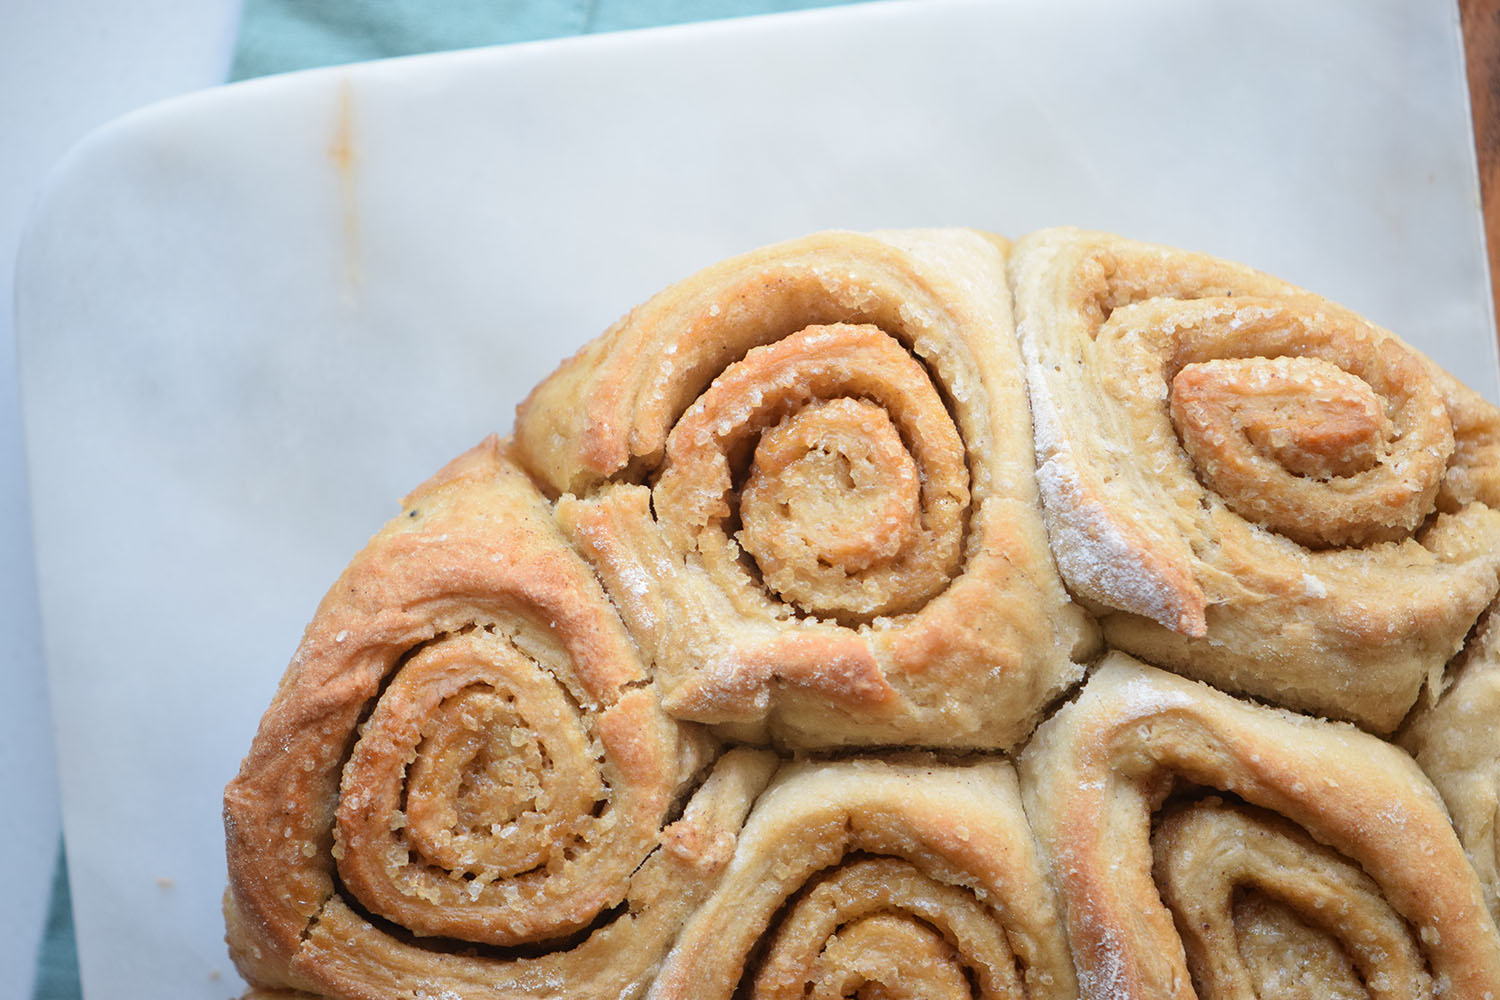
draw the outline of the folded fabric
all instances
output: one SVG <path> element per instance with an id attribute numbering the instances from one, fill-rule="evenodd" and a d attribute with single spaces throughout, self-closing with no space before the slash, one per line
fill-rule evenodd
<path id="1" fill-rule="evenodd" d="M 421 0 L 246 0 L 231 71 L 232 80 L 372 59 L 791 10 L 839 5 L 851 0 L 661 0 L 444 0 L 440 4 Z"/>

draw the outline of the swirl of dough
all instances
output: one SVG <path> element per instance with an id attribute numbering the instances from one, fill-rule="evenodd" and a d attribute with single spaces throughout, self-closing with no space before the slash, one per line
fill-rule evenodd
<path id="1" fill-rule="evenodd" d="M 518 411 L 517 448 L 522 464 L 560 498 L 557 515 L 573 543 L 595 564 L 629 628 L 657 669 L 668 710 L 679 717 L 721 725 L 729 736 L 807 747 L 892 743 L 955 747 L 1008 747 L 1023 738 L 1045 704 L 1078 676 L 1097 636 L 1056 575 L 1037 510 L 1023 381 L 1005 287 L 1003 242 L 965 229 L 876 234 L 826 233 L 737 257 L 689 277 L 635 310 L 536 389 Z"/>
<path id="2" fill-rule="evenodd" d="M 595 864 L 616 872 L 637 862 L 655 835 L 650 818 L 633 808 L 633 775 L 626 775 L 621 797 L 606 783 L 600 760 L 619 737 L 611 714 L 595 720 L 572 703 L 551 669 L 527 655 L 501 628 L 487 624 L 440 637 L 411 652 L 378 700 L 344 767 L 333 851 L 343 883 L 369 910 L 417 933 L 507 946 L 573 932 L 617 900 L 613 891 L 589 874 Z"/>
<path id="3" fill-rule="evenodd" d="M 961 566 L 969 495 L 963 443 L 926 371 L 899 343 L 875 326 L 832 325 L 808 327 L 770 345 L 756 348 L 726 370 L 679 420 L 668 440 L 665 462 L 654 493 L 655 509 L 675 548 L 697 547 L 707 570 L 723 590 L 745 590 L 750 601 L 759 581 L 803 615 L 845 618 L 858 623 L 919 608 L 941 591 Z M 754 446 L 747 471 L 735 477 L 736 458 Z M 740 564 L 740 551 L 750 554 L 753 570 Z M 733 522 L 742 526 L 732 536 L 725 527 Z"/>
<path id="4" fill-rule="evenodd" d="M 1176 351 L 1164 366 L 1171 382 L 1170 411 L 1178 436 L 1205 486 L 1240 516 L 1310 548 L 1368 544 L 1406 538 L 1431 514 L 1447 463 L 1454 451 L 1452 425 L 1431 378 L 1414 354 L 1346 316 L 1324 316 L 1321 323 L 1309 322 L 1315 311 L 1270 301 L 1198 303 L 1199 316 L 1188 321 L 1180 304 L 1174 312 Z M 1117 309 L 1099 336 L 1110 336 L 1115 329 L 1152 328 L 1159 305 Z"/>
<path id="5" fill-rule="evenodd" d="M 769 776 L 770 762 L 728 758 L 674 826 L 669 824 L 713 750 L 703 733 L 662 713 L 637 654 L 587 566 L 564 545 L 541 498 L 492 439 L 456 461 L 406 500 L 405 509 L 357 556 L 319 608 L 226 798 L 231 949 L 250 982 L 334 996 L 390 996 L 404 980 L 423 982 L 436 995 L 491 995 L 494 985 L 512 983 L 515 995 L 545 995 L 548 978 L 566 978 L 581 996 L 616 996 L 647 981 L 686 913 L 712 883 L 751 798 Z"/>
<path id="6" fill-rule="evenodd" d="M 1241 265 L 1098 234 L 1049 229 L 1018 242 L 1010 272 L 1037 433 L 1038 476 L 1054 552 L 1070 589 L 1097 605 L 1109 644 L 1216 685 L 1389 732 L 1400 722 L 1500 588 L 1500 494 L 1493 475 L 1500 414 L 1399 339 L 1340 307 Z"/>
<path id="7" fill-rule="evenodd" d="M 1042 725 L 1019 761 L 1024 802 L 1062 905 L 1084 996 L 1101 998 L 1288 995 L 1277 990 L 1300 978 L 1313 996 L 1485 997 L 1500 983 L 1500 936 L 1436 791 L 1407 755 L 1377 738 L 1349 726 L 1252 704 L 1112 652 L 1086 683 L 1079 697 Z"/>
<path id="8" fill-rule="evenodd" d="M 1377 884 L 1352 863 L 1313 840 L 1298 827 L 1272 814 L 1210 798 L 1169 811 L 1152 835 L 1155 870 L 1163 899 L 1174 916 L 1198 993 L 1212 997 L 1294 996 L 1293 986 L 1307 996 L 1338 997 L 1416 998 L 1433 996 L 1434 985 L 1407 924 L 1383 897 Z"/>
<path id="9" fill-rule="evenodd" d="M 868 760 L 786 765 L 756 804 L 718 890 L 689 922 L 650 994 L 651 1000 L 746 997 L 756 1000 L 874 996 L 927 999 L 1076 996 L 1077 985 L 1030 831 L 1023 815 L 1013 769 L 1000 760 L 955 765 L 911 756 L 898 763 Z"/>

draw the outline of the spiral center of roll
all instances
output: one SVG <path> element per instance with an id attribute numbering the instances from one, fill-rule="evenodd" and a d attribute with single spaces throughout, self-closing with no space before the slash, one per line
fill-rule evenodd
<path id="1" fill-rule="evenodd" d="M 1316 990 L 1316 995 L 1332 998 L 1364 998 L 1369 996 L 1347 951 L 1334 936 L 1300 918 L 1292 907 L 1255 890 L 1247 889 L 1235 893 L 1231 908 L 1235 939 L 1233 943 L 1259 996 L 1287 995 L 1288 980 L 1295 981 L 1306 990 Z"/>
<path id="2" fill-rule="evenodd" d="M 1352 476 L 1373 468 L 1387 450 L 1393 427 L 1381 400 L 1365 381 L 1320 358 L 1226 358 L 1185 366 L 1172 381 L 1172 410 L 1188 451 L 1208 452 L 1216 437 L 1239 431 L 1252 447 L 1295 475 L 1322 480 Z M 1200 467 L 1210 477 L 1218 466 L 1207 453 Z"/>
<path id="3" fill-rule="evenodd" d="M 1294 995 L 1296 986 L 1313 987 L 1308 994 L 1330 997 L 1431 997 L 1434 986 L 1409 925 L 1387 900 L 1380 886 L 1356 865 L 1281 816 L 1252 807 L 1211 798 L 1171 807 L 1152 832 L 1153 872 L 1164 902 L 1175 914 L 1199 995 Z M 1384 985 L 1370 994 L 1364 986 L 1378 982 Z"/>
<path id="4" fill-rule="evenodd" d="M 897 555 L 918 529 L 920 480 L 916 466 L 884 410 L 867 401 L 844 398 L 815 405 L 790 416 L 761 437 L 741 499 L 741 545 L 756 558 L 768 585 L 798 603 L 820 607 L 830 600 L 820 579 L 827 570 L 856 574 Z"/>
<path id="5" fill-rule="evenodd" d="M 863 1000 L 968 1000 L 973 996 L 961 959 L 953 945 L 934 929 L 903 914 L 881 913 L 851 921 L 830 938 L 815 966 L 809 1000 L 840 1000 L 851 997 Z"/>
<path id="6" fill-rule="evenodd" d="M 1287 311 L 1248 308 L 1178 332 L 1180 366 L 1170 377 L 1170 417 L 1199 481 L 1238 515 L 1305 546 L 1316 548 L 1369 544 L 1409 537 L 1429 514 L 1454 440 L 1445 410 L 1421 365 L 1399 343 L 1362 328 L 1322 329 Z"/>
<path id="7" fill-rule="evenodd" d="M 749 996 L 756 1000 L 835 1000 L 839 998 L 921 998 L 929 1000 L 1022 995 L 1021 975 L 1003 929 L 988 909 L 964 889 L 934 880 L 907 860 L 888 857 L 866 857 L 859 860 L 846 859 L 844 867 L 824 871 L 787 908 L 784 920 L 773 932 Z"/>
<path id="8" fill-rule="evenodd" d="M 731 589 L 747 594 L 757 584 L 801 613 L 834 618 L 849 624 L 917 609 L 941 591 L 961 567 L 970 492 L 964 444 L 928 373 L 903 344 L 873 325 L 834 324 L 807 328 L 752 351 L 727 368 L 678 422 L 668 440 L 665 466 L 653 493 L 656 514 L 684 549 L 696 550 L 712 576 Z"/>
<path id="9" fill-rule="evenodd" d="M 347 889 L 367 908 L 416 932 L 505 945 L 520 943 L 540 933 L 566 933 L 588 922 L 606 902 L 598 891 L 568 892 L 567 884 L 591 878 L 578 860 L 605 849 L 615 796 L 601 773 L 597 736 L 555 677 L 519 649 L 506 635 L 484 628 L 473 628 L 432 641 L 408 657 L 380 696 L 344 767 L 344 782 L 336 818 L 339 871 Z M 513 913 L 507 906 L 517 892 L 537 902 L 536 912 Z"/>
<path id="10" fill-rule="evenodd" d="M 504 698 L 485 688 L 472 688 L 441 704 L 423 724 L 424 737 L 408 775 L 406 814 L 409 842 L 419 855 L 449 871 L 488 881 L 516 875 L 558 861 L 555 844 L 550 843 L 549 816 L 587 814 L 592 803 L 582 785 L 560 781 L 560 774 L 526 722 Z"/>

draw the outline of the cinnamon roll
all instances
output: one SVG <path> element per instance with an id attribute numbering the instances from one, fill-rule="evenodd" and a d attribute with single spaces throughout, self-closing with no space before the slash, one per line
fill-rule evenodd
<path id="1" fill-rule="evenodd" d="M 900 761 L 862 760 L 787 765 L 755 805 L 719 889 L 690 920 L 650 994 L 651 1000 L 882 997 L 924 999 L 1076 996 L 1077 984 L 1010 765 L 999 760 L 952 764 L 910 756 Z"/>
<path id="2" fill-rule="evenodd" d="M 724 758 L 673 823 L 714 749 L 703 733 L 662 713 L 634 648 L 587 566 L 563 544 L 540 497 L 492 437 L 405 499 L 405 509 L 358 555 L 322 603 L 224 800 L 230 885 L 227 904 L 231 952 L 253 986 L 343 997 L 388 997 L 417 986 L 431 996 L 556 995 L 556 983 L 567 982 L 569 996 L 618 998 L 648 982 L 682 920 L 715 879 L 749 803 L 770 774 L 770 755 L 745 750 Z"/>
<path id="3" fill-rule="evenodd" d="M 1500 463 L 1500 414 L 1403 342 L 1343 308 L 1240 265 L 1100 234 L 1050 229 L 1018 242 L 1009 269 L 1035 422 L 1038 477 L 1053 549 L 1070 588 L 1098 609 L 1109 644 L 1220 686 L 1390 733 L 1412 707 L 1424 682 L 1434 680 L 1500 587 Z"/>
<path id="4" fill-rule="evenodd" d="M 1500 979 L 1500 937 L 1438 795 L 1410 757 L 1395 747 L 1353 727 L 1255 705 L 1112 652 L 1078 695 L 1041 726 L 1019 761 L 1024 802 L 1061 901 L 1085 998 L 1253 997 L 1287 995 L 1405 997 L 1492 997 Z"/>
<path id="5" fill-rule="evenodd" d="M 804 747 L 878 743 L 1002 749 L 1024 738 L 1044 705 L 1082 673 L 1077 660 L 1092 650 L 1094 632 L 1057 577 L 1037 510 L 1026 399 L 1005 287 L 1003 242 L 969 230 L 876 234 L 828 233 L 754 252 L 706 269 L 637 308 L 535 390 L 519 411 L 516 442 L 521 461 L 560 501 L 557 513 L 570 538 L 597 567 L 629 627 L 658 672 L 668 710 L 677 717 L 722 725 L 727 735 Z"/>

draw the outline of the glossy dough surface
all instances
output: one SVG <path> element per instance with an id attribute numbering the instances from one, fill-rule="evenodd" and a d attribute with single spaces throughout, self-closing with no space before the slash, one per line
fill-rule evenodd
<path id="1" fill-rule="evenodd" d="M 1500 624 L 1500 414 L 1399 338 L 1334 304 L 1237 263 L 1063 228 L 1009 241 L 969 229 L 817 234 L 714 264 L 647 301 L 565 363 L 520 406 L 512 439 L 490 438 L 419 487 L 349 566 L 319 607 L 225 796 L 228 946 L 254 997 L 855 998 L 1500 997 L 1496 824 L 1500 811 Z"/>

